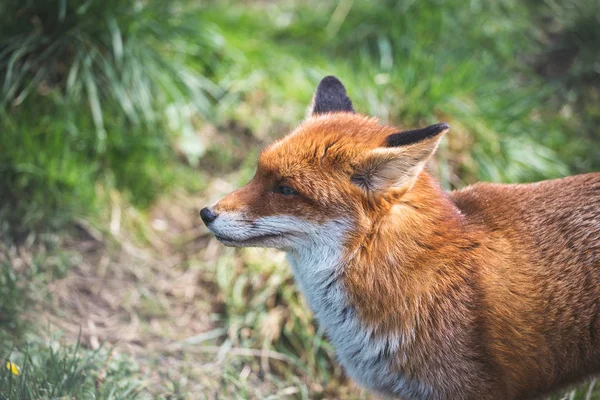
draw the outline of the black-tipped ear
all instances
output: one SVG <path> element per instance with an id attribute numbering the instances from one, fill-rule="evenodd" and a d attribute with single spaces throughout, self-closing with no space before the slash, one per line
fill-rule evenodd
<path id="1" fill-rule="evenodd" d="M 351 101 L 347 95 L 344 85 L 335 76 L 327 76 L 320 81 L 313 99 L 312 110 L 312 115 L 317 115 L 330 112 L 354 112 L 353 106 Z"/>
<path id="2" fill-rule="evenodd" d="M 444 133 L 449 130 L 449 124 L 441 123 L 426 128 L 397 133 L 391 135 L 387 137 L 383 147 L 376 148 L 365 155 L 351 179 L 351 181 L 369 192 L 385 191 L 391 188 L 410 190 L 427 162 L 434 153 Z"/>
<path id="3" fill-rule="evenodd" d="M 386 139 L 386 147 L 396 147 L 414 144 L 425 140 L 433 138 L 438 135 L 449 130 L 450 126 L 446 123 L 439 123 L 425 128 L 406 131 L 390 135 Z"/>

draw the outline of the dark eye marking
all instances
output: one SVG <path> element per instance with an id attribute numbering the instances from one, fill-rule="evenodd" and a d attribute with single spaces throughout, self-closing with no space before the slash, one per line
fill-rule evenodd
<path id="1" fill-rule="evenodd" d="M 298 193 L 297 191 L 289 187 L 290 186 L 278 185 L 273 191 L 276 193 L 278 193 L 286 196 L 297 195 Z"/>

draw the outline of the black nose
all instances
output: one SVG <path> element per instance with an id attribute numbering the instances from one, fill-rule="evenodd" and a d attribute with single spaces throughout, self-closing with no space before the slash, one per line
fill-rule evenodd
<path id="1" fill-rule="evenodd" d="M 204 207 L 200 212 L 200 216 L 203 221 L 206 225 L 208 225 L 214 221 L 217 217 L 217 216 L 212 210 L 207 207 Z"/>

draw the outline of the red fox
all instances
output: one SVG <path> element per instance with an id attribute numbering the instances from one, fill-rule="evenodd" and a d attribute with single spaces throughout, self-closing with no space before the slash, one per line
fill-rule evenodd
<path id="1" fill-rule="evenodd" d="M 201 219 L 224 245 L 240 247 L 270 247 L 285 251 L 299 287 L 318 320 L 325 329 L 346 372 L 360 384 L 382 394 L 409 399 L 521 399 L 538 397 L 600 372 L 600 172 L 529 184 L 478 184 L 447 194 L 424 168 L 449 126 L 445 123 L 403 132 L 355 112 L 342 83 L 331 75 L 321 81 L 314 96 L 311 115 L 290 134 L 270 145 L 260 155 L 256 174 L 248 184 L 201 211 Z"/>

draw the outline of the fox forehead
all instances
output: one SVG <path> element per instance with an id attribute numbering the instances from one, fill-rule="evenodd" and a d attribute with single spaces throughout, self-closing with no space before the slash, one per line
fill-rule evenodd
<path id="1" fill-rule="evenodd" d="M 310 117 L 292 132 L 269 146 L 261 153 L 258 164 L 259 170 L 277 175 L 283 179 L 303 179 L 308 175 L 319 171 L 330 172 L 346 172 L 347 167 L 359 158 L 361 154 L 368 150 L 382 146 L 387 136 L 397 131 L 393 128 L 379 123 L 377 119 L 353 113 L 333 113 Z"/>

